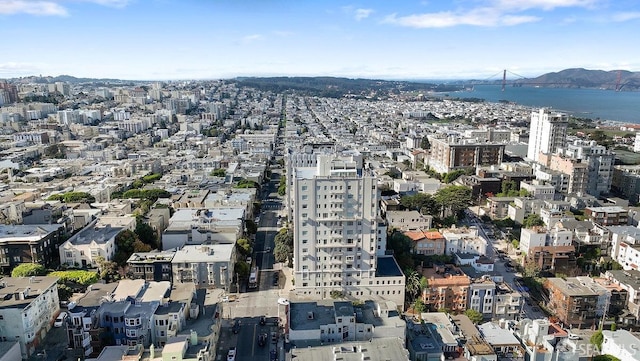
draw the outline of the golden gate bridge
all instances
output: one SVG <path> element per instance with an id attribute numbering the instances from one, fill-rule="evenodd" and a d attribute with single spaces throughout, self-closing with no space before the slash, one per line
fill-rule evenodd
<path id="1" fill-rule="evenodd" d="M 520 87 L 525 85 L 534 86 L 563 85 L 571 85 L 567 81 L 561 82 L 553 82 L 535 81 L 535 80 L 515 73 L 506 69 L 503 70 L 483 80 L 475 81 L 471 81 L 468 85 L 472 86 L 479 85 L 496 85 L 499 79 L 500 74 L 502 74 L 500 85 L 501 85 L 501 91 L 505 91 L 507 85 L 510 85 L 514 87 Z M 622 82 L 622 70 L 618 70 L 615 83 L 604 83 L 604 85 L 612 85 L 614 90 L 617 92 L 621 91 L 626 82 Z M 516 79 L 507 79 L 507 73 L 516 77 Z"/>

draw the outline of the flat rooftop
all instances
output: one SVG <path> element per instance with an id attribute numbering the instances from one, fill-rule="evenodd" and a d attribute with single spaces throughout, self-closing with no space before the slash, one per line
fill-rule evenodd
<path id="1" fill-rule="evenodd" d="M 408 352 L 403 345 L 404 341 L 396 338 L 375 338 L 368 342 L 352 342 L 342 343 L 338 345 L 312 346 L 308 346 L 303 343 L 296 344 L 291 350 L 292 359 L 311 361 L 325 361 L 329 360 L 340 361 L 358 361 L 367 360 L 372 361 L 409 360 Z"/>
<path id="2" fill-rule="evenodd" d="M 377 262 L 376 277 L 397 277 L 404 276 L 394 257 L 392 256 L 377 257 Z"/>

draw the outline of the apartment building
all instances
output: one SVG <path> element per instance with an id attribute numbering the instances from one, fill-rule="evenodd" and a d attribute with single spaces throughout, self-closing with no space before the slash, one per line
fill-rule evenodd
<path id="1" fill-rule="evenodd" d="M 494 304 L 496 287 L 496 283 L 487 277 L 482 279 L 476 280 L 470 284 L 469 291 L 469 303 L 468 308 L 479 312 L 486 318 L 488 319 L 492 317 L 494 313 Z"/>
<path id="2" fill-rule="evenodd" d="M 451 312 L 464 312 L 467 308 L 471 279 L 458 268 L 451 266 L 435 266 L 434 268 L 422 269 L 422 275 L 428 279 L 428 287 L 423 291 L 422 298 L 424 303 L 428 309 L 435 312 L 443 309 L 447 309 Z"/>
<path id="3" fill-rule="evenodd" d="M 458 253 L 466 253 L 482 255 L 486 254 L 487 246 L 487 240 L 479 236 L 478 229 L 474 227 L 457 228 L 441 229 L 440 232 L 446 241 L 445 246 L 446 254 L 451 255 Z"/>
<path id="4" fill-rule="evenodd" d="M 433 217 L 430 215 L 423 215 L 417 211 L 392 211 L 390 210 L 386 212 L 385 216 L 388 226 L 404 231 L 411 230 L 430 229 L 432 225 L 432 221 Z"/>
<path id="5" fill-rule="evenodd" d="M 5 277 L 0 280 L 0 341 L 18 341 L 23 359 L 31 357 L 44 338 L 60 311 L 58 294 L 57 277 L 35 276 L 31 277 Z"/>
<path id="6" fill-rule="evenodd" d="M 530 132 L 527 153 L 527 158 L 534 161 L 539 161 L 539 153 L 547 154 L 555 152 L 560 148 L 565 146 L 566 139 L 566 132 L 568 125 L 568 115 L 563 113 L 553 112 L 551 110 L 542 108 L 537 111 L 531 111 Z"/>
<path id="7" fill-rule="evenodd" d="M 399 305 L 404 304 L 404 276 L 392 256 L 383 256 L 386 245 L 386 226 L 379 215 L 376 179 L 363 167 L 361 155 L 355 153 L 348 155 L 333 155 L 319 154 L 315 167 L 291 167 L 289 194 L 294 223 L 294 261 L 295 293 L 303 297 L 327 299 L 332 291 L 360 299 L 371 299 L 375 301 L 393 301 Z"/>
<path id="8" fill-rule="evenodd" d="M 584 212 L 589 218 L 593 222 L 603 226 L 607 226 L 628 225 L 628 209 L 618 206 L 606 206 L 604 207 L 589 207 L 585 208 Z"/>
<path id="9" fill-rule="evenodd" d="M 431 137 L 429 139 L 431 146 L 428 162 L 429 166 L 437 172 L 444 173 L 459 169 L 474 169 L 478 166 L 500 164 L 503 158 L 505 145 L 500 143 L 479 143 L 472 139 L 460 139 L 452 136 L 447 139 Z"/>
<path id="10" fill-rule="evenodd" d="M 547 306 L 553 314 L 557 316 L 559 320 L 569 327 L 588 328 L 598 324 L 599 318 L 597 314 L 598 294 L 588 287 L 584 285 L 576 278 L 547 278 L 544 283 L 544 287 L 548 293 L 549 299 Z"/>
<path id="11" fill-rule="evenodd" d="M 619 263 L 625 270 L 638 270 L 640 263 L 640 230 L 636 227 L 628 226 L 613 226 L 607 227 L 611 234 L 610 254 L 612 259 Z"/>
<path id="12" fill-rule="evenodd" d="M 198 288 L 219 288 L 228 290 L 234 275 L 234 266 L 237 258 L 235 244 L 218 244 L 216 245 L 202 245 L 198 246 L 192 245 L 185 246 L 177 250 L 171 262 L 174 283 L 192 283 Z"/>
<path id="13" fill-rule="evenodd" d="M 58 247 L 64 232 L 64 225 L 54 224 L 55 225 L 43 224 L 37 225 L 0 225 L 0 263 L 3 273 L 7 274 L 16 266 L 23 263 L 40 263 L 46 267 L 50 267 L 57 262 Z"/>
<path id="14" fill-rule="evenodd" d="M 143 279 L 149 281 L 168 281 L 172 282 L 172 260 L 176 252 L 175 250 L 169 251 L 157 251 L 147 252 L 133 253 L 126 262 L 132 272 L 133 279 Z"/>
<path id="15" fill-rule="evenodd" d="M 169 224 L 162 235 L 162 242 L 163 250 L 168 250 L 188 245 L 215 244 L 235 244 L 236 240 L 242 237 L 244 233 L 244 223 L 245 211 L 244 207 L 230 208 L 198 209 L 187 208 L 177 210 L 169 220 Z"/>
<path id="16" fill-rule="evenodd" d="M 559 154 L 538 154 L 538 162 L 551 170 L 559 172 L 567 176 L 562 180 L 566 182 L 566 193 L 587 193 L 589 182 L 589 166 L 587 163 L 583 163 L 582 160 L 578 159 L 567 158 Z M 558 188 L 556 184 L 556 189 Z"/>
<path id="17" fill-rule="evenodd" d="M 516 197 L 487 197 L 487 207 L 489 210 L 489 216 L 493 219 L 502 219 L 508 216 L 509 205 L 513 203 Z"/>
<path id="18" fill-rule="evenodd" d="M 536 265 L 539 270 L 567 274 L 573 274 L 577 266 L 574 246 L 543 246 L 541 247 L 534 247 L 530 248 L 525 260 L 525 261 Z"/>
<path id="19" fill-rule="evenodd" d="M 636 320 L 640 319 L 640 271 L 636 270 L 609 270 L 604 273 L 604 278 L 609 281 L 614 285 L 619 286 L 628 293 L 626 306 L 630 313 L 635 316 Z"/>

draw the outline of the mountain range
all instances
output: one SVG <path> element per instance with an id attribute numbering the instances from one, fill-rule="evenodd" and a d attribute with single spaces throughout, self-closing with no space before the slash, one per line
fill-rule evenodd
<path id="1" fill-rule="evenodd" d="M 620 91 L 640 91 L 640 72 L 633 72 L 625 70 L 606 71 L 602 70 L 592 70 L 581 68 L 573 68 L 547 73 L 534 78 L 524 78 L 506 81 L 511 86 L 527 86 L 561 88 L 587 88 L 606 89 Z M 300 88 L 319 88 L 330 89 L 334 87 L 342 87 L 346 85 L 372 89 L 389 88 L 398 88 L 404 90 L 422 90 L 426 88 L 437 91 L 448 91 L 447 86 L 443 84 L 424 84 L 418 85 L 411 81 L 393 81 L 342 78 L 334 77 L 274 77 L 270 78 L 256 77 L 246 77 L 233 79 L 238 82 L 258 87 L 273 86 L 295 89 Z M 74 84 L 83 83 L 122 84 L 134 82 L 129 80 L 109 79 L 79 78 L 68 75 L 61 75 L 56 77 L 46 76 L 35 76 L 11 79 L 16 82 L 51 83 L 61 81 Z M 471 80 L 450 82 L 449 85 L 465 83 L 478 84 L 487 81 Z M 500 84 L 502 80 L 496 80 L 492 83 Z"/>

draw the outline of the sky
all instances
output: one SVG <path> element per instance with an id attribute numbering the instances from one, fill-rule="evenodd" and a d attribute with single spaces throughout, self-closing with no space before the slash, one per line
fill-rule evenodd
<path id="1" fill-rule="evenodd" d="M 329 76 L 388 79 L 498 79 L 505 68 L 512 78 L 519 76 L 531 77 L 568 68 L 640 71 L 640 49 L 637 38 L 640 33 L 640 0 L 397 0 L 367 1 L 309 0 L 0 0 L 0 79 L 33 75 L 72 75 L 77 77 L 114 78 L 134 80 L 213 79 L 241 76 Z"/>

